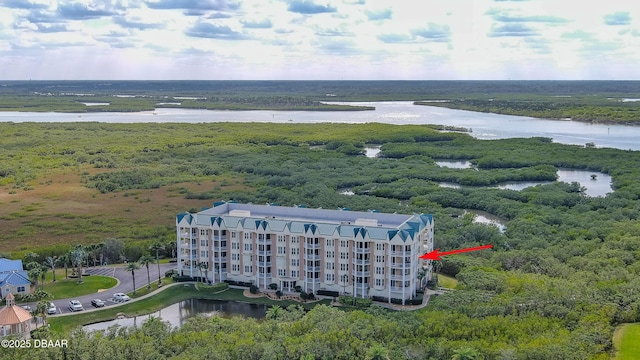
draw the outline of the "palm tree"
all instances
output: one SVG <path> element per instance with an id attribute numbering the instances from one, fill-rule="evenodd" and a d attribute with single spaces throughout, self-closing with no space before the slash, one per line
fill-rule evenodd
<path id="1" fill-rule="evenodd" d="M 48 256 L 45 260 L 45 265 L 52 270 L 53 274 L 53 282 L 56 282 L 56 266 L 58 262 L 58 257 L 56 256 Z"/>
<path id="2" fill-rule="evenodd" d="M 65 279 L 68 279 L 68 268 L 70 261 L 70 257 L 69 253 L 62 255 L 57 258 L 59 265 L 60 265 L 64 266 L 65 270 Z"/>
<path id="3" fill-rule="evenodd" d="M 31 266 L 29 271 L 28 272 L 29 277 L 31 278 L 36 288 L 38 287 L 38 281 L 43 273 L 43 269 L 39 265 L 37 266 Z"/>
<path id="4" fill-rule="evenodd" d="M 140 264 L 141 265 L 146 267 L 148 278 L 148 287 L 146 288 L 150 289 L 151 287 L 150 283 L 150 279 L 149 264 L 153 262 L 153 258 L 151 255 L 147 254 L 145 254 L 138 260 Z"/>
<path id="5" fill-rule="evenodd" d="M 276 320 L 283 316 L 284 310 L 280 306 L 276 305 L 273 306 L 267 310 L 266 315 L 265 315 L 267 319 L 271 319 Z"/>
<path id="6" fill-rule="evenodd" d="M 128 271 L 131 271 L 133 282 L 133 293 L 135 296 L 136 291 L 135 278 L 135 270 L 138 270 L 139 268 L 138 264 L 134 262 L 129 262 L 131 263 L 128 263 L 125 269 Z"/>
<path id="7" fill-rule="evenodd" d="M 86 253 L 82 245 L 76 245 L 76 247 L 70 252 L 70 256 L 74 265 L 77 267 L 78 284 L 80 284 L 83 282 L 82 277 L 82 263 L 85 257 L 85 253 Z"/>
<path id="8" fill-rule="evenodd" d="M 158 285 L 160 285 L 162 281 L 161 278 L 160 270 L 159 257 L 159 252 L 163 247 L 163 246 L 159 241 L 155 241 L 150 247 L 151 251 L 155 251 L 155 256 L 158 269 Z M 148 264 L 147 267 L 148 269 Z"/>
<path id="9" fill-rule="evenodd" d="M 476 349 L 467 347 L 464 347 L 454 350 L 454 354 L 451 359 L 454 360 L 481 360 L 484 358 Z"/>
<path id="10" fill-rule="evenodd" d="M 206 266 L 204 262 L 198 262 L 196 265 L 200 273 L 200 278 L 199 276 L 198 282 L 201 282 L 202 278 L 202 271 L 205 266 Z"/>
<path id="11" fill-rule="evenodd" d="M 33 312 L 34 315 L 41 315 L 41 316 L 43 320 L 43 325 L 46 318 L 47 311 L 49 307 L 49 302 L 45 300 L 41 300 L 39 301 L 38 301 Z M 36 329 L 37 327 L 37 320 L 36 322 Z"/>
<path id="12" fill-rule="evenodd" d="M 36 253 L 34 252 L 30 252 L 26 254 L 25 253 L 23 260 L 25 261 L 22 261 L 26 264 L 33 262 L 37 262 L 39 257 L 40 256 Z"/>
<path id="13" fill-rule="evenodd" d="M 417 276 L 418 281 L 419 279 L 419 286 L 421 290 L 424 289 L 424 285 L 423 281 L 426 276 L 427 272 L 428 271 L 424 268 L 422 268 L 418 271 Z"/>
<path id="14" fill-rule="evenodd" d="M 371 360 L 389 360 L 389 351 L 382 345 L 378 343 L 376 343 L 371 347 L 367 350 L 366 357 L 366 359 Z"/>

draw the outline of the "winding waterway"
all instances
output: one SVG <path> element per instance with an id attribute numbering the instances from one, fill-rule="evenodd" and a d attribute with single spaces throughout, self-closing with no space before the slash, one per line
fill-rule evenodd
<path id="1" fill-rule="evenodd" d="M 170 122 L 185 123 L 237 122 L 319 123 L 323 122 L 346 123 L 365 123 L 374 122 L 392 124 L 434 124 L 470 128 L 474 137 L 481 139 L 496 139 L 522 137 L 548 137 L 559 143 L 579 145 L 593 143 L 598 147 L 609 147 L 627 150 L 640 150 L 640 127 L 620 125 L 592 124 L 573 121 L 539 119 L 527 117 L 482 113 L 436 107 L 415 105 L 411 102 L 401 101 L 397 102 L 374 102 L 340 103 L 357 105 L 374 106 L 375 111 L 240 111 L 200 110 L 161 108 L 151 112 L 125 113 L 50 113 L 0 112 L 0 122 L 94 122 L 117 123 L 165 123 Z"/>

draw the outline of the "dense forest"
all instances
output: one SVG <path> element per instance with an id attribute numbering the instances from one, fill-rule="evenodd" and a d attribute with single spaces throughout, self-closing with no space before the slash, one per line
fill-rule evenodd
<path id="1" fill-rule="evenodd" d="M 0 249 L 15 258 L 33 249 L 44 255 L 66 250 L 71 240 L 87 243 L 115 236 L 124 240 L 134 261 L 136 244 L 174 236 L 174 214 L 184 210 L 197 211 L 202 204 L 220 200 L 408 213 L 434 214 L 436 247 L 446 250 L 493 243 L 494 250 L 444 258 L 441 273 L 457 277 L 458 289 L 431 298 L 428 307 L 414 312 L 389 312 L 376 306 L 348 311 L 319 305 L 306 314 L 287 308 L 265 320 L 200 318 L 173 332 L 158 321 L 136 330 L 115 330 L 100 334 L 72 333 L 68 349 L 21 349 L 2 353 L 15 359 L 28 357 L 94 359 L 122 357 L 129 359 L 171 358 L 316 359 L 388 358 L 395 359 L 583 359 L 607 359 L 611 353 L 613 329 L 620 323 L 640 321 L 640 173 L 638 152 L 557 144 L 545 138 L 482 141 L 463 133 L 443 132 L 431 126 L 224 123 L 200 124 L 1 123 L 0 130 L 4 145 L 0 148 L 0 210 Z M 612 175 L 614 192 L 604 197 L 587 197 L 580 185 L 556 182 L 515 191 L 487 187 L 501 182 L 555 180 L 557 168 L 583 169 Z M 492 226 L 475 223 L 468 210 L 483 210 L 503 218 L 507 226 L 504 234 Z M 85 207 L 73 208 L 52 190 L 67 185 L 83 196 Z M 92 209 L 90 205 L 112 201 L 130 203 L 148 211 Z M 455 169 L 436 166 L 438 159 L 470 160 L 474 168 Z M 378 158 L 364 157 L 365 146 L 382 146 Z M 461 188 L 443 188 L 438 182 L 458 183 Z M 153 197 L 163 190 L 170 197 Z M 340 194 L 350 188 L 355 195 Z"/>

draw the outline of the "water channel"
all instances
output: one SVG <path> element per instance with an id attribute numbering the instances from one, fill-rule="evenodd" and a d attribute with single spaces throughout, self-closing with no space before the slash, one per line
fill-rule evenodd
<path id="1" fill-rule="evenodd" d="M 266 305 L 252 304 L 240 302 L 213 300 L 189 299 L 168 306 L 156 312 L 149 314 L 128 318 L 118 319 L 87 325 L 82 328 L 86 331 L 105 330 L 114 325 L 128 327 L 135 326 L 139 326 L 151 317 L 155 317 L 159 318 L 163 321 L 168 321 L 172 327 L 180 327 L 189 319 L 199 314 L 207 316 L 220 316 L 228 318 L 235 316 L 241 316 L 259 319 L 264 318 L 269 307 Z"/>
<path id="2" fill-rule="evenodd" d="M 599 147 L 609 147 L 627 150 L 640 150 L 640 126 L 593 124 L 564 120 L 549 120 L 518 116 L 502 115 L 467 111 L 428 106 L 413 105 L 413 102 L 399 101 L 397 102 L 375 102 L 341 103 L 376 107 L 374 111 L 251 111 L 200 110 L 160 108 L 153 111 L 133 113 L 52 113 L 0 112 L 0 122 L 56 122 L 161 123 L 259 122 L 296 123 L 318 123 L 322 122 L 345 123 L 367 123 L 374 122 L 392 124 L 434 124 L 468 128 L 472 129 L 471 135 L 480 139 L 496 139 L 522 137 L 548 137 L 559 143 L 582 145 L 593 143 Z"/>

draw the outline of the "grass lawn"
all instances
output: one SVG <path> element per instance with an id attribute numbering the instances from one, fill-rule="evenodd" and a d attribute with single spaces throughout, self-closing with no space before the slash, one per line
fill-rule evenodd
<path id="1" fill-rule="evenodd" d="M 51 282 L 45 282 L 44 291 L 51 293 L 54 299 L 59 299 L 72 297 L 76 297 L 93 293 L 97 293 L 99 289 L 108 289 L 117 285 L 117 280 L 114 278 L 102 276 L 93 275 L 89 276 L 82 276 L 83 284 L 78 284 L 76 279 L 70 278 L 65 280 L 63 276 L 58 278 L 58 279 L 55 283 Z"/>
<path id="2" fill-rule="evenodd" d="M 631 324 L 625 324 L 619 327 L 614 334 L 614 347 L 617 351 L 615 355 L 614 359 L 619 360 L 625 360 L 640 359 L 640 323 L 635 323 Z"/>
<path id="3" fill-rule="evenodd" d="M 149 289 L 147 288 L 147 284 L 143 285 L 143 286 L 138 288 L 134 296 L 133 292 L 126 293 L 132 298 L 137 298 L 145 295 L 158 289 L 157 283 L 157 279 L 152 279 L 151 282 L 151 288 Z M 162 286 L 166 286 L 175 282 L 174 281 L 172 277 L 163 277 L 162 280 Z"/>
<path id="4" fill-rule="evenodd" d="M 282 307 L 286 307 L 292 304 L 297 304 L 301 305 L 307 309 L 319 304 L 330 304 L 330 300 L 324 300 L 316 302 L 303 304 L 293 301 L 276 301 L 265 298 L 247 298 L 243 296 L 243 290 L 237 289 L 228 289 L 222 292 L 216 292 L 205 286 L 200 285 L 197 290 L 192 284 L 185 284 L 170 287 L 151 297 L 140 300 L 116 307 L 106 307 L 101 310 L 83 313 L 82 312 L 67 316 L 51 317 L 48 319 L 52 332 L 60 336 L 64 336 L 78 327 L 88 324 L 115 319 L 118 313 L 123 313 L 129 316 L 135 316 L 142 315 L 154 312 L 175 303 L 192 298 L 218 300 L 239 301 L 258 304 L 279 305 Z"/>
<path id="5" fill-rule="evenodd" d="M 445 288 L 449 288 L 453 289 L 456 288 L 458 282 L 457 281 L 454 277 L 447 276 L 442 274 L 438 274 L 439 285 Z"/>

